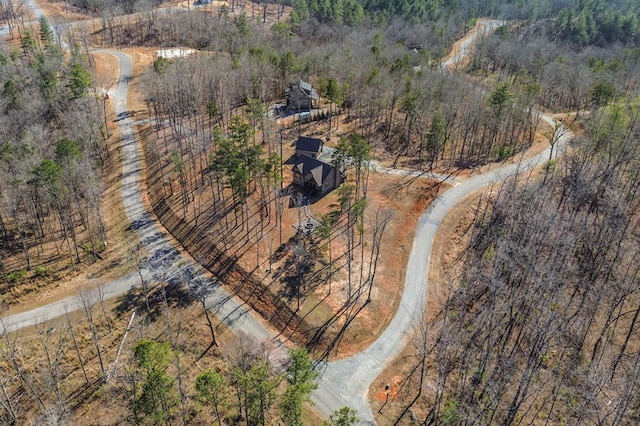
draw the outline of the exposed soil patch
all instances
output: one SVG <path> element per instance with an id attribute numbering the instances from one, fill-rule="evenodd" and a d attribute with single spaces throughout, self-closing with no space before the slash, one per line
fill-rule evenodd
<path id="1" fill-rule="evenodd" d="M 437 315 L 449 293 L 456 285 L 455 279 L 461 266 L 458 260 L 470 242 L 471 231 L 478 209 L 484 209 L 491 190 L 485 188 L 478 191 L 453 208 L 443 221 L 434 241 L 429 271 L 427 295 L 426 318 L 431 319 Z M 418 353 L 411 337 L 410 342 L 394 360 L 390 360 L 382 374 L 372 383 L 370 403 L 378 424 L 394 424 L 404 409 L 416 395 L 419 384 L 420 367 Z M 424 419 L 427 408 L 417 403 L 404 415 L 400 425 L 415 424 L 416 419 Z M 386 397 L 386 384 L 390 384 L 389 398 Z M 427 383 L 425 389 L 436 385 Z"/>
<path id="2" fill-rule="evenodd" d="M 464 36 L 456 41 L 451 48 L 448 55 L 441 61 L 444 63 L 451 60 L 459 55 L 461 50 L 461 46 L 466 43 L 470 40 L 477 37 L 479 31 L 481 31 L 488 19 L 482 18 L 477 20 L 476 24 L 473 28 L 466 32 Z M 466 57 L 462 58 L 448 67 L 449 71 L 462 69 L 471 61 L 471 56 L 467 55 Z"/>
<path id="3" fill-rule="evenodd" d="M 167 129 L 157 131 L 142 125 L 138 131 L 144 142 L 148 168 L 148 195 L 154 210 L 163 224 L 194 258 L 207 267 L 227 285 L 232 293 L 239 295 L 284 335 L 300 344 L 309 344 L 320 351 L 332 342 L 344 322 L 343 318 L 336 319 L 317 342 L 317 330 L 345 305 L 350 281 L 346 261 L 340 260 L 333 266 L 332 279 L 328 282 L 328 245 L 315 237 L 307 238 L 301 243 L 296 237 L 295 225 L 308 214 L 306 210 L 295 207 L 294 197 L 285 196 L 281 220 L 272 210 L 261 226 L 258 219 L 260 194 L 257 190 L 249 197 L 245 212 L 232 209 L 220 217 L 221 200 L 215 200 L 206 185 L 194 192 L 194 199 L 185 205 L 181 187 L 172 164 L 161 152 L 169 153 L 174 149 Z M 417 221 L 424 209 L 441 188 L 433 181 L 385 175 L 372 175 L 369 180 L 368 205 L 364 223 L 366 235 L 371 227 L 371 219 L 378 209 L 395 211 L 395 215 L 388 227 L 382 244 L 379 266 L 370 302 L 359 314 L 340 343 L 339 356 L 347 356 L 370 344 L 386 326 L 396 310 L 404 283 L 404 273 Z M 289 289 L 294 248 L 303 243 L 312 262 L 300 301 Z M 353 279 L 369 269 L 369 241 L 365 238 L 360 247 L 356 247 L 351 264 Z M 336 208 L 339 203 L 335 192 L 310 203 L 308 213 L 318 219 Z M 345 256 L 345 239 L 337 231 L 332 234 L 331 251 L 335 260 Z M 286 143 L 282 150 L 285 158 L 293 154 L 292 143 Z M 238 224 L 236 217 L 248 217 L 246 228 Z M 296 131 L 291 129 L 283 138 L 293 142 L 296 138 L 289 138 Z M 186 186 L 198 188 L 199 182 L 190 181 Z M 194 176 L 206 175 L 207 170 L 201 169 Z M 288 188 L 291 179 L 287 176 L 283 185 Z"/>
<path id="4" fill-rule="evenodd" d="M 443 220 L 434 241 L 429 269 L 427 296 L 425 315 L 426 319 L 432 319 L 437 315 L 452 291 L 457 287 L 459 274 L 463 266 L 461 258 L 471 242 L 471 234 L 477 215 L 487 207 L 487 202 L 495 193 L 496 187 L 489 187 L 478 190 L 454 207 Z M 431 407 L 424 405 L 424 401 L 429 401 L 429 390 L 435 388 L 438 384 L 430 382 L 431 373 L 427 372 L 425 377 L 426 383 L 423 388 L 422 400 L 403 413 L 405 409 L 416 396 L 419 385 L 420 370 L 418 352 L 410 337 L 410 342 L 394 360 L 389 360 L 386 369 L 372 384 L 370 402 L 372 410 L 376 413 L 377 424 L 392 424 L 407 425 L 422 421 Z M 548 126 L 542 122 L 540 131 L 536 135 L 534 145 L 523 153 L 522 157 L 527 158 L 540 153 L 549 146 L 544 134 L 548 130 Z M 387 383 L 398 381 L 397 391 L 390 395 L 387 402 L 384 388 Z M 556 118 L 575 128 L 569 116 L 558 114 Z M 543 178 L 543 169 L 532 170 L 532 179 Z M 497 164 L 490 164 L 477 170 L 483 172 L 494 168 Z M 510 163 L 518 162 L 517 157 L 506 161 Z M 402 421 L 395 423 L 402 414 Z"/>
<path id="5" fill-rule="evenodd" d="M 283 296 L 282 284 L 265 286 L 264 282 L 273 282 L 275 270 L 284 266 L 286 256 L 269 264 L 269 252 L 275 252 L 280 245 L 279 236 L 274 230 L 256 241 L 240 255 L 233 256 L 234 268 L 220 266 L 232 259 L 221 249 L 212 250 L 211 239 L 203 238 L 208 230 L 196 228 L 192 208 L 186 220 L 182 220 L 178 214 L 182 209 L 178 197 L 173 196 L 173 206 L 162 199 L 163 194 L 179 194 L 180 187 L 171 164 L 166 163 L 162 172 L 156 155 L 162 151 L 154 148 L 163 144 L 159 138 L 166 137 L 165 130 L 159 133 L 147 125 L 140 125 L 138 130 L 145 143 L 145 153 L 149 170 L 147 182 L 150 188 L 144 191 L 162 222 L 195 259 L 203 263 L 220 276 L 238 294 L 267 319 L 283 330 L 285 337 L 290 337 L 301 343 L 307 342 L 312 331 L 344 303 L 344 290 L 347 280 L 343 271 L 335 274 L 330 298 L 324 296 L 329 293 L 327 285 L 315 285 L 301 302 L 301 311 L 294 320 L 295 302 Z M 408 257 L 417 220 L 438 189 L 432 181 L 383 175 L 371 175 L 368 211 L 373 212 L 379 208 L 396 211 L 394 219 L 389 225 L 381 253 L 379 270 L 376 281 L 380 284 L 372 290 L 372 301 L 351 326 L 350 331 L 340 344 L 340 356 L 346 356 L 369 344 L 385 327 L 396 309 L 404 282 L 404 270 Z M 137 76 L 154 61 L 156 49 L 146 48 L 125 49 L 132 58 Z M 148 117 L 142 95 L 135 88 L 136 82 L 134 78 L 127 103 L 129 111 L 135 111 L 135 119 L 143 123 Z M 289 241 L 295 234 L 294 224 L 298 222 L 298 209 L 291 207 L 288 198 L 282 220 L 283 242 Z M 336 194 L 331 194 L 310 205 L 310 213 L 317 218 L 328 212 L 336 202 Z M 292 156 L 297 127 L 293 124 L 284 136 L 283 158 Z M 311 123 L 302 127 L 306 135 L 323 135 L 327 123 Z M 208 191 L 203 191 L 193 203 L 202 206 L 212 202 Z M 349 124 L 341 123 L 337 132 L 334 128 L 334 140 L 349 133 Z M 344 248 L 344 243 L 335 238 L 331 248 L 337 253 Z M 290 184 L 290 172 L 286 169 L 284 187 Z M 163 173 L 170 177 L 168 182 L 158 178 Z M 115 61 L 108 55 L 99 55 L 110 61 Z M 323 253 L 326 263 L 326 247 Z M 211 267 L 217 262 L 218 268 Z"/>

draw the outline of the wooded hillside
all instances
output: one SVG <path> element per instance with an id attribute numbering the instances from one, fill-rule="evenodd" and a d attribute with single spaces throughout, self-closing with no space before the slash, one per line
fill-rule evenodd
<path id="1" fill-rule="evenodd" d="M 484 423 L 512 424 L 521 421 L 537 423 L 571 423 L 634 424 L 638 422 L 638 364 L 640 349 L 638 345 L 639 292 L 638 187 L 639 136 L 637 105 L 615 105 L 592 112 L 586 135 L 575 141 L 569 151 L 543 175 L 524 183 L 517 178 L 505 183 L 484 210 L 478 212 L 470 244 L 461 261 L 464 265 L 459 285 L 445 303 L 440 313 L 428 326 L 430 330 L 421 342 L 420 350 L 428 370 L 427 374 L 436 386 L 425 390 L 430 410 L 427 418 L 465 423 L 479 418 Z"/>
<path id="2" fill-rule="evenodd" d="M 24 26 L 20 45 L 0 51 L 0 133 L 0 241 L 0 285 L 7 303 L 13 302 L 7 291 L 28 278 L 45 279 L 71 268 L 85 259 L 96 259 L 105 248 L 105 229 L 101 212 L 102 181 L 101 166 L 108 160 L 105 100 L 94 88 L 87 56 L 76 47 L 67 56 L 56 42 L 53 31 L 45 18 L 39 21 L 38 32 Z"/>
<path id="3" fill-rule="evenodd" d="M 640 6 L 631 0 L 483 1 L 415 0 L 411 1 L 301 0 L 255 3 L 236 1 L 198 6 L 150 1 L 69 1 L 55 8 L 99 18 L 70 27 L 57 20 L 55 33 L 46 18 L 30 24 L 22 7 L 0 0 L 0 19 L 12 27 L 0 54 L 0 292 L 4 301 L 17 304 L 18 284 L 29 284 L 29 292 L 57 281 L 80 263 L 100 259 L 107 240 L 101 201 L 104 194 L 103 166 L 111 161 L 114 121 L 132 118 L 146 162 L 147 201 L 168 233 L 215 276 L 208 282 L 182 262 L 172 276 L 158 258 L 144 261 L 144 246 L 127 247 L 127 268 L 138 273 L 140 286 L 113 300 L 86 286 L 78 289 L 79 313 L 23 333 L 3 333 L 0 348 L 0 421 L 8 424 L 87 422 L 146 424 L 321 424 L 308 402 L 317 377 L 306 352 L 323 361 L 359 351 L 382 333 L 398 306 L 413 229 L 430 202 L 449 187 L 442 176 L 464 179 L 551 146 L 570 128 L 577 136 L 539 170 L 507 180 L 479 202 L 473 219 L 443 232 L 468 231 L 459 252 L 447 294 L 416 328 L 412 348 L 387 364 L 406 373 L 377 415 L 380 424 L 636 424 L 640 421 L 639 264 L 639 125 Z M 285 355 L 245 336 L 236 336 L 206 308 L 210 290 L 224 285 L 279 333 L 278 338 L 307 348 L 290 352 L 292 364 L 278 364 Z M 324 198 L 289 187 L 297 137 L 308 133 L 334 152 L 330 166 L 347 169 L 346 182 Z M 122 49 L 135 56 L 136 109 L 109 120 L 108 84 L 98 87 L 88 52 L 91 46 Z M 465 61 L 447 70 L 441 64 L 454 42 L 485 17 L 497 25 L 494 34 L 479 39 Z M 286 88 L 303 79 L 315 88 L 321 99 L 303 124 L 298 111 L 283 109 Z M 347 408 L 330 419 L 331 424 L 356 424 L 355 414 Z M 171 58 L 154 53 L 165 46 L 194 54 Z M 541 122 L 542 111 L 558 115 L 555 130 Z M 143 268 L 156 269 L 145 282 Z"/>

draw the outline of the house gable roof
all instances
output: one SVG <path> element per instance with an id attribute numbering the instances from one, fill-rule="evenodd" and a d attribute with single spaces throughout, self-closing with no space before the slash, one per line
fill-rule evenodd
<path id="1" fill-rule="evenodd" d="M 332 165 L 308 156 L 306 155 L 301 155 L 292 168 L 303 176 L 312 175 L 314 182 L 318 187 L 322 187 L 323 183 L 327 178 L 333 169 Z"/>
<path id="2" fill-rule="evenodd" d="M 300 136 L 296 143 L 296 151 L 301 150 L 299 151 L 314 152 L 320 152 L 322 148 L 323 144 L 321 139 Z"/>
<path id="3" fill-rule="evenodd" d="M 309 92 L 313 89 L 312 88 L 311 84 L 302 80 L 299 80 L 299 87 L 307 92 Z"/>
<path id="4" fill-rule="evenodd" d="M 319 98 L 316 90 L 312 86 L 311 84 L 304 81 L 300 79 L 298 82 L 289 84 L 289 89 L 287 89 L 285 95 L 289 97 L 292 89 L 297 88 L 307 97 L 313 100 L 318 100 Z"/>

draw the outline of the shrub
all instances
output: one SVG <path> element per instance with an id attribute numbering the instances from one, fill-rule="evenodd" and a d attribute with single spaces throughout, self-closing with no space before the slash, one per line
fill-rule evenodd
<path id="1" fill-rule="evenodd" d="M 5 278 L 8 282 L 13 283 L 20 281 L 25 278 L 27 277 L 28 273 L 26 270 L 17 270 L 19 271 L 14 271 L 6 275 Z"/>
<path id="2" fill-rule="evenodd" d="M 49 276 L 50 272 L 50 267 L 46 266 L 36 266 L 34 272 L 34 277 L 44 277 Z"/>

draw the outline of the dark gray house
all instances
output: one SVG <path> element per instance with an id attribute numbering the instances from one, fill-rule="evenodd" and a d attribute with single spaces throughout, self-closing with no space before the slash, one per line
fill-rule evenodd
<path id="1" fill-rule="evenodd" d="M 288 89 L 285 92 L 285 96 L 287 104 L 287 108 L 293 110 L 303 110 L 307 111 L 317 107 L 317 103 L 319 98 L 317 92 L 309 83 L 299 80 L 298 82 L 290 84 Z"/>
<path id="2" fill-rule="evenodd" d="M 296 157 L 300 157 L 302 155 L 306 155 L 313 158 L 318 158 L 322 152 L 323 148 L 323 141 L 320 139 L 308 137 L 300 136 L 296 142 L 296 146 L 295 153 Z"/>
<path id="3" fill-rule="evenodd" d="M 297 159 L 292 169 L 293 173 L 293 182 L 309 191 L 323 195 L 338 187 L 344 181 L 345 175 L 345 170 L 343 166 L 337 168 L 330 164 L 312 157 L 305 155 L 300 155 Z"/>

